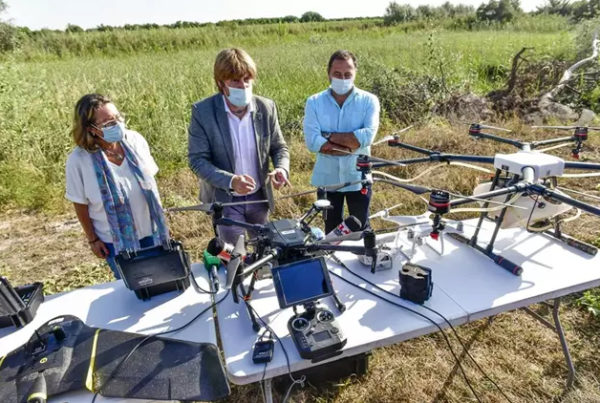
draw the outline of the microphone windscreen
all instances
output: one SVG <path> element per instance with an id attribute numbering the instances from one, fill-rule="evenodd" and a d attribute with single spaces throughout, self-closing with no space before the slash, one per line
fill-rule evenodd
<path id="1" fill-rule="evenodd" d="M 355 216 L 348 216 L 345 220 L 344 222 L 349 229 L 353 232 L 360 231 L 362 224 Z"/>
<path id="2" fill-rule="evenodd" d="M 225 242 L 219 238 L 214 238 L 208 243 L 207 250 L 210 254 L 216 256 L 220 254 L 223 250 L 225 246 Z"/>

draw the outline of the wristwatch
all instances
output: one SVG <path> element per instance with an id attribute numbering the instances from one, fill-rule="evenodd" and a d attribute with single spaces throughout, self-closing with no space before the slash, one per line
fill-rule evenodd
<path id="1" fill-rule="evenodd" d="M 329 140 L 330 136 L 331 138 L 332 133 L 330 132 L 323 132 L 322 130 L 321 135 L 327 140 Z"/>

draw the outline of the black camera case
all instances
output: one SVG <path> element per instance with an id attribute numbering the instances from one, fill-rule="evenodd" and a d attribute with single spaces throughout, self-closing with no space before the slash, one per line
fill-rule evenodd
<path id="1" fill-rule="evenodd" d="M 139 250 L 134 252 L 126 251 L 119 253 L 115 258 L 120 275 L 128 289 L 133 290 L 139 299 L 146 300 L 153 296 L 174 290 L 183 291 L 190 285 L 190 269 L 189 256 L 185 251 L 181 242 L 171 239 L 168 245 L 155 246 Z"/>

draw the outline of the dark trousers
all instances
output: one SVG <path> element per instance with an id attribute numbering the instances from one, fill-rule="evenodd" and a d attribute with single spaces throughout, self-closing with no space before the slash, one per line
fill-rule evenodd
<path id="1" fill-rule="evenodd" d="M 223 217 L 229 218 L 238 221 L 254 224 L 263 224 L 268 220 L 269 206 L 265 201 L 264 203 L 249 204 L 232 206 L 228 206 L 223 209 Z M 225 242 L 235 245 L 240 235 L 246 233 L 246 229 L 236 226 L 219 225 L 217 229 L 220 238 Z M 231 201 L 234 202 L 259 201 L 264 198 L 263 192 L 259 190 L 253 194 L 248 196 L 234 196 Z M 248 231 L 250 237 L 255 237 L 257 234 L 253 231 Z"/>
<path id="2" fill-rule="evenodd" d="M 362 229 L 367 228 L 369 224 L 368 219 L 370 202 L 372 194 L 372 189 L 369 187 L 366 194 L 362 194 L 361 191 L 339 192 L 327 192 L 327 198 L 331 203 L 332 209 L 326 210 L 325 229 L 325 233 L 327 234 L 337 227 L 340 223 L 344 221 L 344 200 L 347 202 L 349 214 L 356 217 L 362 223 Z"/>

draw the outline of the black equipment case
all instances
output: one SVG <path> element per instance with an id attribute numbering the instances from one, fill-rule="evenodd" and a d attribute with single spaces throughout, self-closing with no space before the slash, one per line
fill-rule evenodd
<path id="1" fill-rule="evenodd" d="M 168 246 L 156 246 L 133 252 L 122 252 L 115 257 L 119 272 L 127 288 L 133 290 L 139 299 L 146 300 L 153 296 L 174 290 L 183 291 L 190 285 L 190 265 L 188 255 L 185 251 L 181 242 L 171 239 Z"/>

